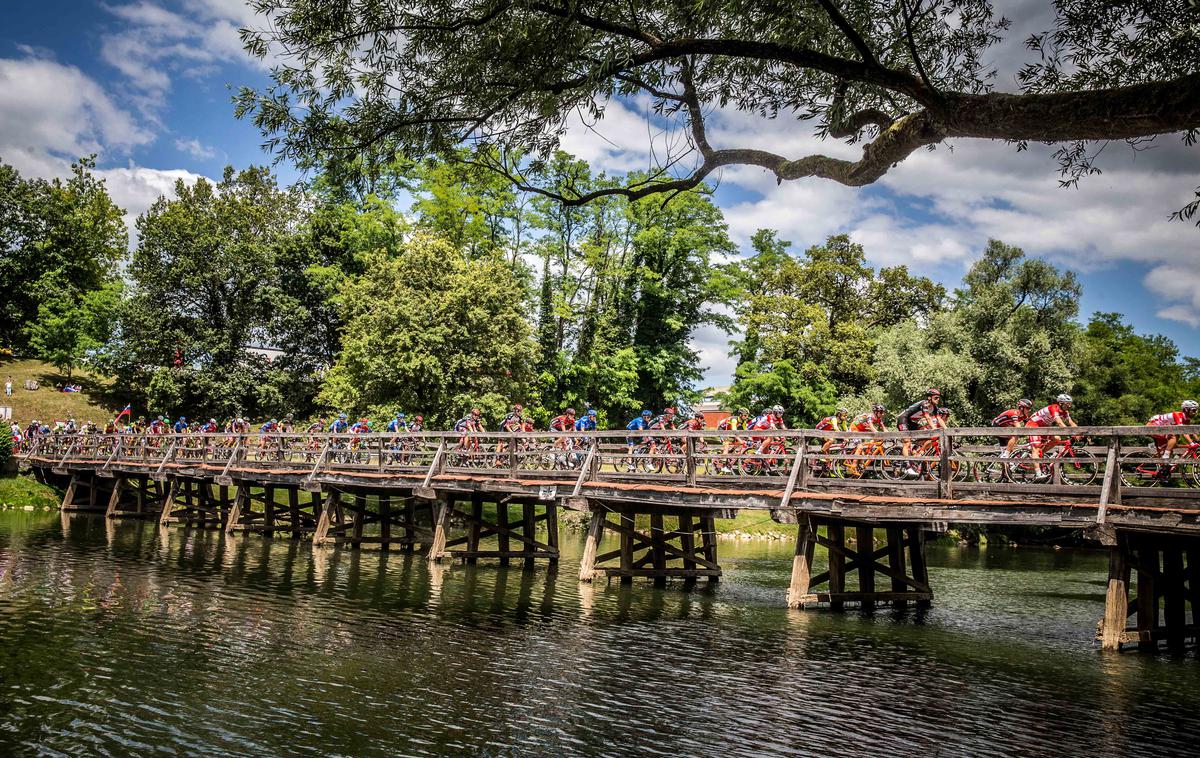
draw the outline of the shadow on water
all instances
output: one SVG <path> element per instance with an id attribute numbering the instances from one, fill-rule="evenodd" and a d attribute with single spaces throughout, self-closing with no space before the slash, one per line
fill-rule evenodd
<path id="1" fill-rule="evenodd" d="M 304 542 L 181 528 L 160 531 L 154 522 L 109 523 L 94 517 L 0 518 L 0 747 L 12 752 L 202 753 L 206 755 L 283 754 L 732 754 L 1153 754 L 1190 752 L 1200 706 L 1200 665 L 1196 661 L 1098 654 L 1091 640 L 1101 607 L 1104 555 L 1088 551 L 935 547 L 929 556 L 936 603 L 928 611 L 797 612 L 782 607 L 791 558 L 790 544 L 721 542 L 723 580 L 695 586 L 577 582 L 581 535 L 565 532 L 560 566 L 431 565 L 420 554 L 312 548 Z"/>

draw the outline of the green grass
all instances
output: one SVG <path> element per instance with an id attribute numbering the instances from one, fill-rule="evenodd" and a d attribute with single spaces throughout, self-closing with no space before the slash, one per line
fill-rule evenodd
<path id="1" fill-rule="evenodd" d="M 797 527 L 793 524 L 779 524 L 771 519 L 769 511 L 763 510 L 741 510 L 735 519 L 716 519 L 715 524 L 717 534 L 728 534 L 747 535 L 758 538 L 783 537 L 795 538 Z"/>
<path id="2" fill-rule="evenodd" d="M 13 418 L 24 426 L 34 419 L 44 422 L 74 418 L 81 424 L 89 420 L 101 426 L 125 405 L 119 401 L 113 381 L 77 369 L 69 380 L 53 366 L 42 361 L 27 359 L 0 359 L 0 389 L 6 380 L 12 379 L 14 395 L 9 399 L 0 394 L 0 404 L 13 407 Z M 69 382 L 83 386 L 81 393 L 66 393 L 55 391 L 55 383 L 65 384 Z M 24 389 L 26 379 L 36 380 L 40 385 L 38 390 L 32 391 Z"/>
<path id="3" fill-rule="evenodd" d="M 56 508 L 61 504 L 61 495 L 52 488 L 25 476 L 0 478 L 0 506 L 7 507 L 20 507 L 28 505 L 39 507 L 48 506 Z"/>

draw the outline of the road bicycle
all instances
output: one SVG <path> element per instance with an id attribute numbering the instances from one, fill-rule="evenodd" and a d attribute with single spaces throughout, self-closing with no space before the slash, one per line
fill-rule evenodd
<path id="1" fill-rule="evenodd" d="M 1191 443 L 1185 446 L 1176 448 L 1178 455 L 1172 457 L 1169 461 L 1162 458 L 1153 446 L 1149 449 L 1133 450 L 1122 456 L 1120 464 L 1121 485 L 1131 487 L 1157 487 L 1175 485 L 1187 487 L 1200 487 L 1200 443 Z"/>
<path id="2" fill-rule="evenodd" d="M 1055 468 L 1059 470 L 1059 476 L 1063 484 L 1082 486 L 1091 484 L 1095 479 L 1100 468 L 1099 462 L 1096 456 L 1084 448 L 1074 446 L 1074 437 L 1067 437 L 1040 458 L 1033 457 L 1033 443 L 1026 443 L 1017 447 L 1011 458 L 1005 460 L 1004 464 L 1010 481 L 1021 483 L 1036 483 L 1045 484 L 1052 481 Z"/>
<path id="3" fill-rule="evenodd" d="M 758 448 L 748 447 L 742 454 L 741 468 L 744 473 L 751 476 L 766 475 L 782 476 L 787 474 L 791 459 L 785 444 L 781 438 L 770 438 Z"/>

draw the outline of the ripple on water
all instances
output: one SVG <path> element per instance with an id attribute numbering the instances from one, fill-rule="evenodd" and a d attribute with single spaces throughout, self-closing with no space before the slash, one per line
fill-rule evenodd
<path id="1" fill-rule="evenodd" d="M 93 519 L 73 519 L 64 538 L 57 517 L 17 529 L 0 519 L 0 746 L 22 752 L 128 755 L 161 751 L 202 755 L 377 754 L 781 755 L 786 754 L 1153 754 L 1191 752 L 1200 698 L 1200 667 L 1194 662 L 1097 655 L 1090 640 L 1102 606 L 1104 556 L 1087 552 L 935 549 L 929 558 L 938 601 L 928 613 L 791 613 L 781 606 L 791 558 L 785 544 L 721 546 L 726 573 L 720 584 L 691 589 L 576 583 L 578 536 L 564 533 L 564 558 L 558 570 L 428 565 L 420 556 L 312 550 L 296 543 L 173 529 L 161 536 L 145 524 L 124 524 L 107 531 Z"/>

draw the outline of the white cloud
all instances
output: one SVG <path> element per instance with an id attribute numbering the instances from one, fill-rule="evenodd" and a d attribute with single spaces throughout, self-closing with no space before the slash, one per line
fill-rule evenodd
<path id="1" fill-rule="evenodd" d="M 178 151 L 188 154 L 198 159 L 213 159 L 219 154 L 215 148 L 205 145 L 198 138 L 184 139 L 180 138 L 175 140 L 175 145 Z"/>
<path id="2" fill-rule="evenodd" d="M 1200 258 L 1200 253 L 1189 260 L 1190 268 L 1174 265 L 1162 265 L 1151 270 L 1144 279 L 1145 286 L 1169 302 L 1179 301 L 1157 310 L 1156 315 L 1161 318 L 1172 320 L 1187 324 L 1193 328 L 1200 328 L 1200 274 L 1195 267 Z"/>
<path id="3" fill-rule="evenodd" d="M 76 68 L 41 58 L 0 59 L 0 157 L 27 176 L 49 178 L 67 176 L 70 171 L 70 163 L 79 157 L 97 152 L 102 159 L 128 155 L 130 150 L 153 141 L 153 134 L 139 125 L 137 118 L 117 105 L 99 84 Z M 194 182 L 200 175 L 182 169 L 162 170 L 137 166 L 131 163 L 127 168 L 98 169 L 95 174 L 104 181 L 113 200 L 127 212 L 125 217 L 132 239 L 135 233 L 134 220 L 161 195 L 172 196 L 176 180 Z"/>
<path id="4" fill-rule="evenodd" d="M 126 154 L 135 147 L 152 142 L 153 136 L 132 115 L 117 106 L 101 86 L 75 67 L 37 58 L 0 59 L 0 157 L 24 173 L 40 176 L 58 175 L 74 158 L 104 151 Z"/>

